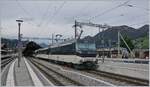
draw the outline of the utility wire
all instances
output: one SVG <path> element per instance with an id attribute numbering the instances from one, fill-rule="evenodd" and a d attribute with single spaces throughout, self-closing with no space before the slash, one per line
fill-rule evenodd
<path id="1" fill-rule="evenodd" d="M 130 1 L 132 0 L 127 0 L 129 1 L 126 1 L 123 3 L 116 6 L 105 11 L 97 15 L 90 18 L 89 17 L 89 21 L 96 18 L 97 17 L 101 16 L 109 12 L 114 10 L 115 9 L 116 9 L 125 5 Z"/>
<path id="2" fill-rule="evenodd" d="M 45 25 L 46 26 L 53 20 L 60 11 L 64 6 L 65 5 L 67 1 L 65 1 L 57 8 L 59 9 L 56 9 L 54 13 L 51 17 L 52 18 L 48 20 Z"/>
<path id="3" fill-rule="evenodd" d="M 47 16 L 48 14 L 49 16 L 49 9 L 50 9 L 52 4 L 50 3 L 49 3 L 47 8 L 45 12 L 41 18 L 42 18 L 37 26 L 40 27 L 42 26 Z M 42 30 L 38 30 L 37 33 L 38 36 L 43 30 L 41 31 Z"/>
<path id="4" fill-rule="evenodd" d="M 31 17 L 31 16 L 28 11 L 25 11 L 27 10 L 23 7 L 22 6 L 19 1 L 20 0 L 16 0 L 16 1 L 18 5 L 24 12 L 25 13 L 29 16 Z"/>
<path id="5" fill-rule="evenodd" d="M 91 3 L 87 3 L 86 5 L 81 8 L 79 12 L 86 13 L 84 12 L 83 11 L 87 10 L 87 6 L 88 8 Z M 78 15 L 80 14 L 77 14 L 72 17 L 74 20 L 78 17 L 79 18 L 80 18 L 82 14 Z"/>
<path id="6" fill-rule="evenodd" d="M 48 21 L 44 24 L 42 25 L 44 25 L 43 29 L 46 29 L 44 28 L 47 27 L 50 22 L 50 21 L 52 21 L 53 18 L 54 20 L 54 18 L 59 12 L 63 7 L 65 5 L 66 1 L 65 1 L 60 5 L 59 6 L 55 11 L 54 13 L 51 17 L 50 16 L 51 20 L 50 19 L 48 19 Z M 45 30 L 42 30 L 42 32 L 43 31 Z"/>
<path id="7" fill-rule="evenodd" d="M 40 21 L 38 26 L 40 27 L 40 25 L 41 27 L 46 17 L 49 12 L 48 12 L 52 4 L 50 2 L 45 12 L 41 18 L 41 21 Z"/>
<path id="8" fill-rule="evenodd" d="M 54 13 L 51 17 L 51 20 L 49 19 L 45 24 L 44 28 L 43 29 L 45 29 L 45 27 L 47 27 L 49 23 L 49 22 L 53 20 L 54 18 L 64 6 L 66 3 L 66 1 L 65 1 L 57 8 L 59 9 L 56 9 Z M 43 31 L 44 31 L 45 30 L 43 30 Z"/>
<path id="9" fill-rule="evenodd" d="M 143 15 L 137 16 L 133 15 L 135 16 L 133 16 L 127 17 L 129 18 L 125 17 L 124 19 L 121 19 L 122 20 L 126 19 L 124 20 L 128 20 L 132 19 L 131 21 L 133 21 L 133 17 L 134 17 L 135 20 L 137 20 L 135 18 L 139 18 L 138 19 L 142 17 L 143 17 Z M 110 24 L 116 23 L 120 23 L 121 21 L 120 20 L 119 18 L 119 21 L 117 20 L 118 21 L 108 22 Z M 123 18 L 125 16 L 124 14 Z"/>
<path id="10" fill-rule="evenodd" d="M 136 6 L 136 5 L 129 4 L 126 6 L 133 7 L 141 9 L 145 9 L 144 10 L 149 12 L 150 10 L 150 9 L 141 7 Z"/>
<path id="11" fill-rule="evenodd" d="M 34 18 L 29 13 L 19 2 L 18 0 L 15 1 L 17 2 L 18 5 L 22 10 L 28 17 Z M 38 24 L 35 23 L 33 23 L 33 20 L 32 23 L 29 22 L 27 21 L 26 21 L 29 24 L 33 26 L 37 27 L 36 29 L 40 27 L 37 27 Z M 39 35 L 39 31 L 37 32 L 37 35 Z M 32 33 L 31 31 L 30 33 Z M 34 28 L 35 29 L 35 28 Z"/>
<path id="12" fill-rule="evenodd" d="M 19 0 L 16 0 L 17 4 L 27 16 L 33 18 L 29 13 L 19 2 Z M 37 23 L 33 23 L 27 22 L 28 24 L 32 24 L 31 25 L 36 26 L 36 24 Z M 33 21 L 32 20 L 32 22 L 33 22 Z M 35 24 L 35 25 L 34 25 L 34 24 Z"/>
<path id="13" fill-rule="evenodd" d="M 1 7 L 0 10 L 0 35 L 3 35 L 2 34 L 1 30 L 2 32 L 2 20 L 1 22 L 2 18 L 1 16 L 2 14 L 1 8 L 2 9 Z M 0 5 L 1 5 L 1 4 L 0 3 Z M 1 39 L 1 36 L 0 37 Z M 1 40 L 0 41 L 1 43 Z"/>

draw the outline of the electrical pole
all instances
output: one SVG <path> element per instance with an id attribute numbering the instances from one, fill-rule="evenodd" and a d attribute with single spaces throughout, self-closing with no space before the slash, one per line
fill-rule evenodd
<path id="1" fill-rule="evenodd" d="M 52 34 L 52 46 L 54 43 L 54 34 Z"/>
<path id="2" fill-rule="evenodd" d="M 127 43 L 124 39 L 122 35 L 120 34 L 119 34 L 121 38 L 129 50 L 132 56 L 134 56 L 134 55 L 131 49 Z"/>
<path id="3" fill-rule="evenodd" d="M 120 30 L 118 30 L 118 57 L 119 59 L 120 51 Z"/>
<path id="4" fill-rule="evenodd" d="M 102 57 L 102 63 L 104 63 L 104 56 L 105 58 L 104 51 L 105 51 L 104 48 L 105 48 L 104 45 L 104 28 L 102 28 L 102 45 L 103 49 L 102 47 L 103 51 L 102 54 L 103 52 Z"/>
<path id="5" fill-rule="evenodd" d="M 0 39 L 1 37 L 2 26 L 1 15 L 1 7 L 0 10 Z M 0 46 L 1 44 L 1 39 L 0 41 Z M 1 49 L 0 47 L 0 51 L 1 53 Z M 0 62 L 1 62 L 1 61 L 0 60 Z"/>
<path id="6" fill-rule="evenodd" d="M 104 25 L 100 24 L 96 24 L 89 22 L 90 23 L 82 22 L 77 22 L 75 19 L 75 25 L 72 27 L 75 27 L 75 40 L 77 36 L 77 26 L 82 27 L 82 25 L 90 26 L 94 27 L 98 27 L 99 29 L 99 33 L 101 28 L 102 28 L 102 29 L 101 33 L 102 31 L 103 33 L 104 29 L 112 27 L 105 24 Z M 103 48 L 101 49 L 103 49 L 102 58 L 102 62 L 104 62 L 104 35 L 102 35 L 101 39 L 102 37 L 102 44 Z M 100 36 L 97 37 L 100 38 Z"/>
<path id="7" fill-rule="evenodd" d="M 22 55 L 21 40 L 21 36 L 20 32 L 21 22 L 23 22 L 23 20 L 16 20 L 17 23 L 18 21 L 18 67 L 20 67 L 20 63 Z"/>
<path id="8" fill-rule="evenodd" d="M 49 43 L 48 54 L 48 58 L 49 58 L 51 47 L 52 43 L 51 45 L 51 40 Z"/>
<path id="9" fill-rule="evenodd" d="M 109 49 L 110 59 L 111 57 L 111 40 L 109 40 Z"/>
<path id="10" fill-rule="evenodd" d="M 74 25 L 75 29 L 75 40 L 77 37 L 77 23 L 75 19 L 75 27 Z"/>

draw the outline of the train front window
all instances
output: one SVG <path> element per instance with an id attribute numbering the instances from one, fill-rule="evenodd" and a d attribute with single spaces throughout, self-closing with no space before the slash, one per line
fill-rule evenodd
<path id="1" fill-rule="evenodd" d="M 96 50 L 95 43 L 77 43 L 77 50 Z"/>

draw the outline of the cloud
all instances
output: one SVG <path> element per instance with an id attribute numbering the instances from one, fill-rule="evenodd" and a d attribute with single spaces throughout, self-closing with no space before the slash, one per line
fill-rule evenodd
<path id="1" fill-rule="evenodd" d="M 74 29 L 71 27 L 74 25 L 74 21 L 75 19 L 79 21 L 88 22 L 87 20 L 92 17 L 102 13 L 108 9 L 112 8 L 126 1 L 127 0 L 119 0 L 115 1 L 111 0 L 107 1 L 99 0 L 101 1 L 67 1 L 61 9 L 60 8 L 58 12 L 56 12 L 60 6 L 65 2 L 63 1 L 44 1 L 39 1 L 3 1 L 0 3 L 1 13 L 2 27 L 3 27 L 2 31 L 2 35 L 5 36 L 9 35 L 10 36 L 17 36 L 18 28 L 17 24 L 15 20 L 20 17 L 24 19 L 24 24 L 23 22 L 21 29 L 21 33 L 25 36 L 34 37 L 50 37 L 54 32 L 55 34 L 59 33 L 64 35 L 64 37 L 69 37 L 74 36 Z M 148 0 L 132 0 L 128 3 L 137 7 L 133 7 L 123 6 L 112 11 L 106 13 L 106 14 L 99 16 L 92 20 L 90 22 L 102 24 L 107 23 L 110 25 L 122 25 L 124 24 L 129 25 L 136 24 L 137 22 L 138 25 L 134 25 L 131 27 L 139 27 L 146 23 L 140 24 L 138 24 L 139 23 L 146 21 L 148 22 L 148 11 L 144 10 L 148 8 Z M 91 35 L 97 32 L 98 31 L 91 27 L 89 28 L 85 28 L 85 35 L 91 34 Z"/>

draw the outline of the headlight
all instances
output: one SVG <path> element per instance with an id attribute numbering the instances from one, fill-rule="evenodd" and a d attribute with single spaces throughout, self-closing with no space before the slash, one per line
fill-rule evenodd
<path id="1" fill-rule="evenodd" d="M 81 58 L 80 63 L 83 63 L 85 61 L 82 59 Z"/>

